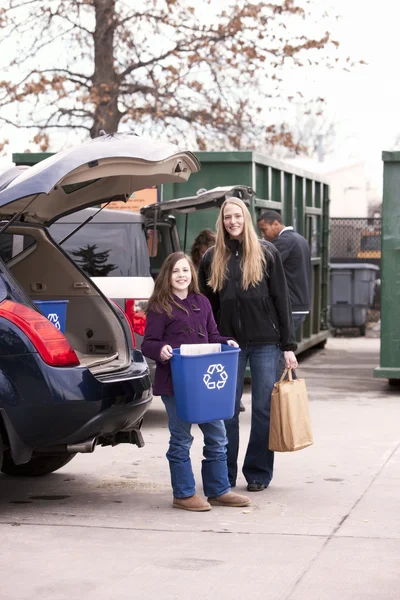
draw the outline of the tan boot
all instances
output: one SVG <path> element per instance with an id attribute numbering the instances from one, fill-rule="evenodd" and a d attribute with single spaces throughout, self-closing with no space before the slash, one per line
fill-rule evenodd
<path id="1" fill-rule="evenodd" d="M 250 498 L 246 497 L 247 496 L 240 495 L 231 491 L 223 495 L 213 498 L 208 498 L 209 503 L 212 505 L 221 506 L 237 507 L 241 507 L 250 506 L 251 502 Z"/>
<path id="2" fill-rule="evenodd" d="M 173 507 L 184 510 L 198 512 L 202 512 L 211 510 L 211 505 L 204 499 L 194 494 L 193 496 L 185 498 L 173 498 Z"/>

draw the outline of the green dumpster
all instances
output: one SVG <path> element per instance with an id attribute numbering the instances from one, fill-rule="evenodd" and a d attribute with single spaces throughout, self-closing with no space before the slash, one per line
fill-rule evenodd
<path id="1" fill-rule="evenodd" d="M 383 152 L 382 156 L 384 164 L 382 217 L 381 272 L 381 297 L 380 304 L 381 308 L 380 349 L 380 364 L 374 371 L 374 377 L 388 378 L 389 384 L 400 385 L 400 196 L 400 152 L 396 152 Z"/>

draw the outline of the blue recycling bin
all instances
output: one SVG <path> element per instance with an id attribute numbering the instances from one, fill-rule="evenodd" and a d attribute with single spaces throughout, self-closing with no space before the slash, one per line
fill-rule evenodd
<path id="1" fill-rule="evenodd" d="M 66 328 L 66 320 L 67 308 L 68 300 L 51 300 L 47 301 L 34 301 L 44 316 L 46 316 L 48 320 L 54 324 L 57 329 L 64 333 Z"/>
<path id="2" fill-rule="evenodd" d="M 241 349 L 222 344 L 220 353 L 213 353 L 201 355 L 180 355 L 180 349 L 174 349 L 171 364 L 172 377 L 177 413 L 181 420 L 192 423 L 201 423 L 229 419 L 234 415 L 239 353 Z"/>

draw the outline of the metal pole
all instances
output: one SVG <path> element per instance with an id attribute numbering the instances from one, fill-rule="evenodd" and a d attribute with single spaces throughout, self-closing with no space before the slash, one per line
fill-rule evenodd
<path id="1" fill-rule="evenodd" d="M 184 240 L 184 253 L 186 253 L 187 234 L 188 218 L 188 213 L 186 213 L 185 216 L 185 223 Z"/>
<path id="2" fill-rule="evenodd" d="M 157 221 L 158 209 L 156 206 L 155 210 L 153 226 L 153 233 L 152 244 L 151 257 L 154 257 L 155 247 L 155 243 L 157 232 Z"/>

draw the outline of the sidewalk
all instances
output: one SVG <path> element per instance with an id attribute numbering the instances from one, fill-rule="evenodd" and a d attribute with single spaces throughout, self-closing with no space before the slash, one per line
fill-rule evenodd
<path id="1" fill-rule="evenodd" d="M 28 483 L 1 477 L 0 532 L 3 543 L 0 572 L 3 579 L 2 598 L 17 600 L 67 600 L 83 594 L 86 600 L 121 600 L 129 596 L 175 600 L 190 597 L 206 600 L 399 600 L 400 596 L 400 391 L 389 390 L 386 381 L 372 378 L 373 368 L 378 364 L 379 340 L 362 338 L 331 338 L 325 349 L 301 358 L 299 374 L 307 380 L 315 445 L 297 453 L 276 455 L 276 473 L 269 490 L 252 495 L 253 505 L 247 509 L 214 508 L 208 513 L 189 513 L 172 509 L 168 467 L 165 456 L 168 440 L 165 411 L 157 398 L 144 426 L 145 447 L 140 450 L 123 446 L 113 449 L 100 449 L 92 456 L 79 456 L 57 474 L 45 479 L 31 479 Z M 199 432 L 194 428 L 193 466 L 201 494 L 200 464 L 202 447 Z M 248 410 L 241 415 L 242 457 L 250 426 L 249 391 L 243 400 Z M 59 496 L 58 503 L 42 500 L 47 495 Z M 245 480 L 239 479 L 237 492 L 245 491 Z M 45 566 L 45 580 L 33 585 Z"/>

